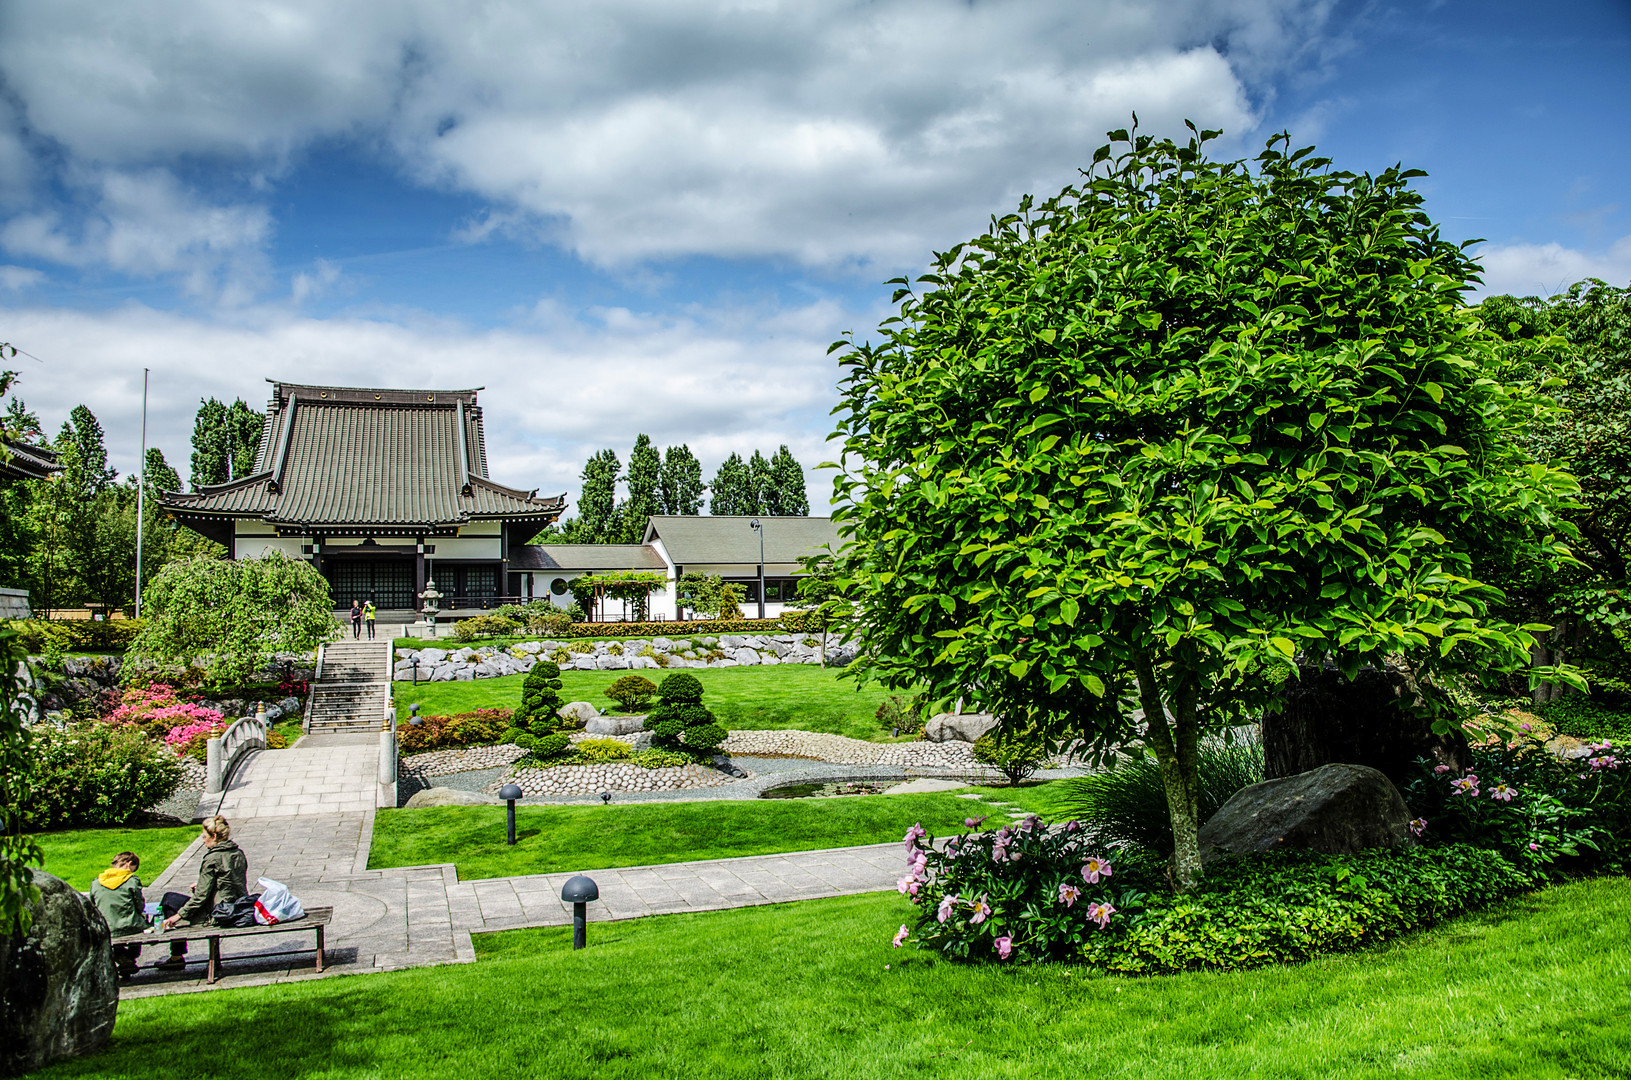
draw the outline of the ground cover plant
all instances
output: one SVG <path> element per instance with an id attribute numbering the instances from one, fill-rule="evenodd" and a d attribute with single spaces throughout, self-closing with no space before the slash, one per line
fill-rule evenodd
<path id="1" fill-rule="evenodd" d="M 889 934 L 912 909 L 895 893 L 589 925 L 589 949 L 573 951 L 568 928 L 477 935 L 478 963 L 123 1002 L 108 1050 L 46 1071 L 42 1077 L 150 1078 L 155 1056 L 203 1063 L 201 1075 L 360 1078 L 512 1075 L 627 1080 L 705 1075 L 725 1079 L 773 1076 L 844 1079 L 968 1076 L 1002 1080 L 1071 1080 L 1086 1075 L 1143 1080 L 1215 1080 L 1500 1077 L 1553 1080 L 1620 1077 L 1631 1067 L 1631 1029 L 1622 1021 L 1631 992 L 1631 882 L 1602 879 L 1548 889 L 1362 953 L 1328 956 L 1294 967 L 1139 978 L 1105 977 L 1077 965 L 969 965 L 888 944 Z"/>
<path id="2" fill-rule="evenodd" d="M 1536 626 L 1504 616 L 1475 564 L 1489 550 L 1534 566 L 1564 565 L 1574 478 L 1531 457 L 1519 443 L 1525 427 L 1554 408 L 1538 383 L 1509 381 L 1503 343 L 1464 301 L 1480 270 L 1469 255 L 1440 237 L 1404 169 L 1357 175 L 1275 137 L 1252 163 L 1209 161 L 1207 131 L 1182 144 L 1116 130 L 1080 184 L 994 221 L 986 234 L 936 256 L 924 292 L 899 279 L 898 311 L 867 341 L 835 343 L 847 371 L 838 421 L 846 466 L 834 483 L 834 519 L 846 544 L 835 571 L 846 587 L 832 614 L 861 640 L 860 671 L 946 699 L 965 693 L 1007 722 L 1108 748 L 1139 734 L 1161 764 L 1175 840 L 1174 873 L 1189 888 L 1199 874 L 1196 750 L 1204 734 L 1252 721 L 1275 696 L 1298 654 L 1353 675 L 1368 659 L 1403 653 L 1426 691 L 1438 676 L 1505 671 L 1578 684 L 1573 670 L 1529 667 Z"/>
<path id="3" fill-rule="evenodd" d="M 200 833 L 196 826 L 140 828 L 86 828 L 37 834 L 35 838 L 44 856 L 30 864 L 62 879 L 80 891 L 86 891 L 97 874 L 108 867 L 114 855 L 126 850 L 136 853 L 141 860 L 139 875 L 149 885 Z M 149 900 L 157 901 L 158 896 L 148 896 Z"/>
<path id="4" fill-rule="evenodd" d="M 506 845 L 504 807 L 448 807 L 378 812 L 369 862 L 372 868 L 453 862 L 465 879 L 731 857 L 896 841 L 911 823 L 922 820 L 942 831 L 960 830 L 967 815 L 990 815 L 993 824 L 1011 820 L 1004 810 L 1009 790 L 970 789 L 985 801 L 958 798 L 952 793 L 791 800 L 727 800 L 574 806 L 517 806 L 517 845 Z"/>
<path id="5" fill-rule="evenodd" d="M 871 741 L 891 741 L 891 727 L 882 727 L 877 712 L 891 694 L 876 685 L 858 688 L 852 680 L 841 679 L 839 671 L 811 665 L 779 665 L 775 666 L 686 670 L 703 685 L 708 706 L 722 725 L 731 730 L 797 729 L 836 734 Z M 409 703 L 421 703 L 421 715 L 448 715 L 483 708 L 516 708 L 520 703 L 523 675 L 463 682 L 420 683 L 394 682 L 393 693 L 399 716 L 406 716 Z M 627 672 L 566 670 L 560 673 L 563 701 L 606 702 L 604 690 Z"/>

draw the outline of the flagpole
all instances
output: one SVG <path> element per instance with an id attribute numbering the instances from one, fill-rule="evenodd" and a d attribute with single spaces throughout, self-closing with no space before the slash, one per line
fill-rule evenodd
<path id="1" fill-rule="evenodd" d="M 141 619 L 142 560 L 143 556 L 144 504 L 146 481 L 146 437 L 149 369 L 144 367 L 141 431 L 140 478 L 138 489 L 138 510 L 136 564 L 135 619 Z"/>

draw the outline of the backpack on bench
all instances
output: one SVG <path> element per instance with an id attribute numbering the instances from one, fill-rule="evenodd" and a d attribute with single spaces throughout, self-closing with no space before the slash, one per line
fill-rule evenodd
<path id="1" fill-rule="evenodd" d="M 250 927 L 256 925 L 256 917 L 255 908 L 261 894 L 250 894 L 230 903 L 221 903 L 216 906 L 212 914 L 212 921 L 217 927 L 232 928 Z"/>

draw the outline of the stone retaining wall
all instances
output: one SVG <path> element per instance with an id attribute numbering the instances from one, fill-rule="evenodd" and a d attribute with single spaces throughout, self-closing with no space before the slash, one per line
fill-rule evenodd
<path id="1" fill-rule="evenodd" d="M 540 658 L 555 662 L 564 670 L 643 670 L 815 664 L 823 662 L 819 637 L 786 635 L 705 635 L 682 640 L 663 637 L 622 639 L 615 641 L 526 641 L 507 647 L 489 646 L 457 648 L 396 649 L 393 676 L 398 682 L 414 679 L 413 660 L 417 659 L 419 681 L 463 681 L 527 673 Z M 829 666 L 844 666 L 854 657 L 851 648 L 830 647 L 825 658 Z"/>

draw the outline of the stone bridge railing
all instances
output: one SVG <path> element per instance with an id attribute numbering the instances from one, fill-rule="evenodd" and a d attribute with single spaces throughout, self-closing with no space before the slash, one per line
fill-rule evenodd
<path id="1" fill-rule="evenodd" d="M 224 790 L 225 784 L 237 762 L 246 754 L 255 750 L 264 750 L 267 745 L 268 724 L 262 706 L 255 715 L 241 718 L 229 725 L 221 735 L 208 740 L 206 744 L 206 792 L 218 793 Z"/>

